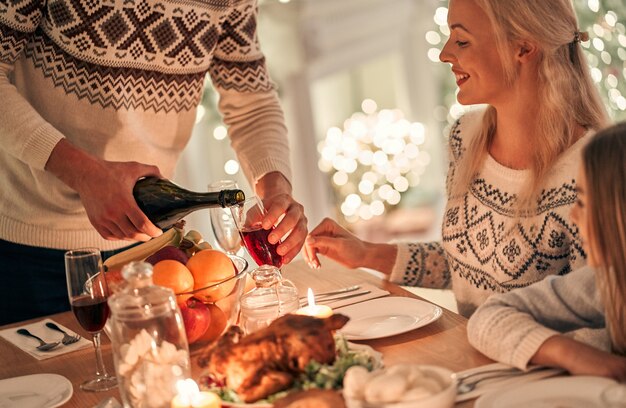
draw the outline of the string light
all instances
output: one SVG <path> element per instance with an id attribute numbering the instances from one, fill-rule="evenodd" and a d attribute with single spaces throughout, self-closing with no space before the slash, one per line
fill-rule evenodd
<path id="1" fill-rule="evenodd" d="M 329 128 L 323 141 L 317 146 L 321 157 L 318 166 L 321 171 L 331 174 L 334 188 L 339 198 L 339 209 L 348 222 L 366 220 L 382 215 L 390 208 L 399 204 L 403 193 L 420 183 L 417 174 L 422 174 L 431 157 L 419 148 L 425 142 L 425 126 L 419 122 L 412 123 L 405 119 L 402 111 L 385 109 L 378 111 L 376 102 L 367 98 L 361 105 L 363 112 L 356 112 L 344 122 L 343 129 L 336 127 Z"/>

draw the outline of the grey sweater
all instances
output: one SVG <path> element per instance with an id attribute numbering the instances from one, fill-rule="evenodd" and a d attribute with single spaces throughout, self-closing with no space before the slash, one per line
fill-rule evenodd
<path id="1" fill-rule="evenodd" d="M 602 302 L 596 287 L 594 269 L 585 266 L 565 276 L 551 276 L 531 286 L 491 297 L 473 314 L 468 323 L 468 339 L 473 346 L 492 359 L 524 369 L 542 344 L 549 338 L 560 333 L 564 333 L 583 328 L 605 328 L 605 322 Z M 595 331 L 595 336 L 602 335 L 605 345 L 608 340 L 606 330 Z M 598 344 L 597 337 L 594 342 Z"/>

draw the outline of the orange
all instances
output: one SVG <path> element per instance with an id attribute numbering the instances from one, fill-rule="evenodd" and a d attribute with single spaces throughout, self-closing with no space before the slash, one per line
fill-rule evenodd
<path id="1" fill-rule="evenodd" d="M 104 274 L 107 284 L 109 294 L 114 294 L 118 292 L 123 289 L 126 283 L 124 279 L 121 274 L 121 268 L 116 269 L 108 269 Z"/>
<path id="2" fill-rule="evenodd" d="M 220 251 L 211 249 L 206 249 L 197 252 L 189 258 L 186 265 L 193 276 L 194 282 L 194 290 L 199 291 L 193 294 L 206 302 L 214 302 L 227 296 L 233 289 L 236 282 L 236 279 L 217 285 L 218 283 L 235 275 L 235 268 L 230 258 L 224 253 Z M 214 287 L 206 288 L 213 285 Z M 205 289 L 200 291 L 198 289 Z"/>
<path id="3" fill-rule="evenodd" d="M 228 321 L 227 315 L 217 306 L 213 304 L 205 304 L 209 309 L 211 316 L 211 323 L 209 327 L 206 331 L 195 343 L 202 343 L 211 342 L 217 339 L 224 331 L 227 325 Z"/>
<path id="4" fill-rule="evenodd" d="M 193 290 L 194 284 L 194 279 L 192 274 L 186 266 L 180 262 L 175 260 L 168 259 L 157 262 L 153 267 L 153 281 L 155 285 L 167 287 L 173 290 L 177 294 Z M 181 299 L 184 298 L 180 296 L 176 298 L 179 303 L 186 300 L 189 296 L 185 296 L 185 299 Z"/>

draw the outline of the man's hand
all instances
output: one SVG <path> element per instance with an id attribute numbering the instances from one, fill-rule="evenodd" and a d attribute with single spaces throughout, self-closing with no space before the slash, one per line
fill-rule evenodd
<path id="1" fill-rule="evenodd" d="M 138 179 L 145 176 L 162 177 L 157 167 L 134 162 L 110 162 L 97 158 L 74 146 L 65 139 L 56 144 L 45 168 L 78 193 L 87 213 L 90 222 L 102 237 L 108 240 L 121 240 L 146 241 L 153 237 L 161 235 L 162 231 L 151 222 L 138 206 L 132 194 L 133 188 Z"/>
<path id="2" fill-rule="evenodd" d="M 262 201 L 268 213 L 261 224 L 265 230 L 270 229 L 275 225 L 274 230 L 270 233 L 268 238 L 270 243 L 274 244 L 282 240 L 277 248 L 277 253 L 283 257 L 283 263 L 289 263 L 298 253 L 302 247 L 307 234 L 307 219 L 305 215 L 303 206 L 293 199 L 291 185 L 280 172 L 272 172 L 265 175 L 257 181 L 255 188 L 257 194 Z"/>

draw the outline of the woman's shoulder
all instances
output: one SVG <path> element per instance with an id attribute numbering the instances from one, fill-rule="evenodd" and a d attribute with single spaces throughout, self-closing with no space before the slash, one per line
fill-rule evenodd
<path id="1" fill-rule="evenodd" d="M 451 153 L 455 160 L 458 159 L 467 148 L 472 139 L 477 135 L 481 128 L 482 124 L 482 120 L 487 109 L 483 107 L 475 107 L 467 111 L 452 124 L 449 134 L 449 146 Z"/>
<path id="2" fill-rule="evenodd" d="M 587 130 L 585 134 L 560 154 L 554 164 L 551 173 L 550 171 L 551 176 L 558 179 L 571 177 L 573 179 L 575 179 L 578 172 L 579 165 L 582 159 L 581 152 L 588 142 L 592 139 L 595 132 L 594 130 Z"/>

